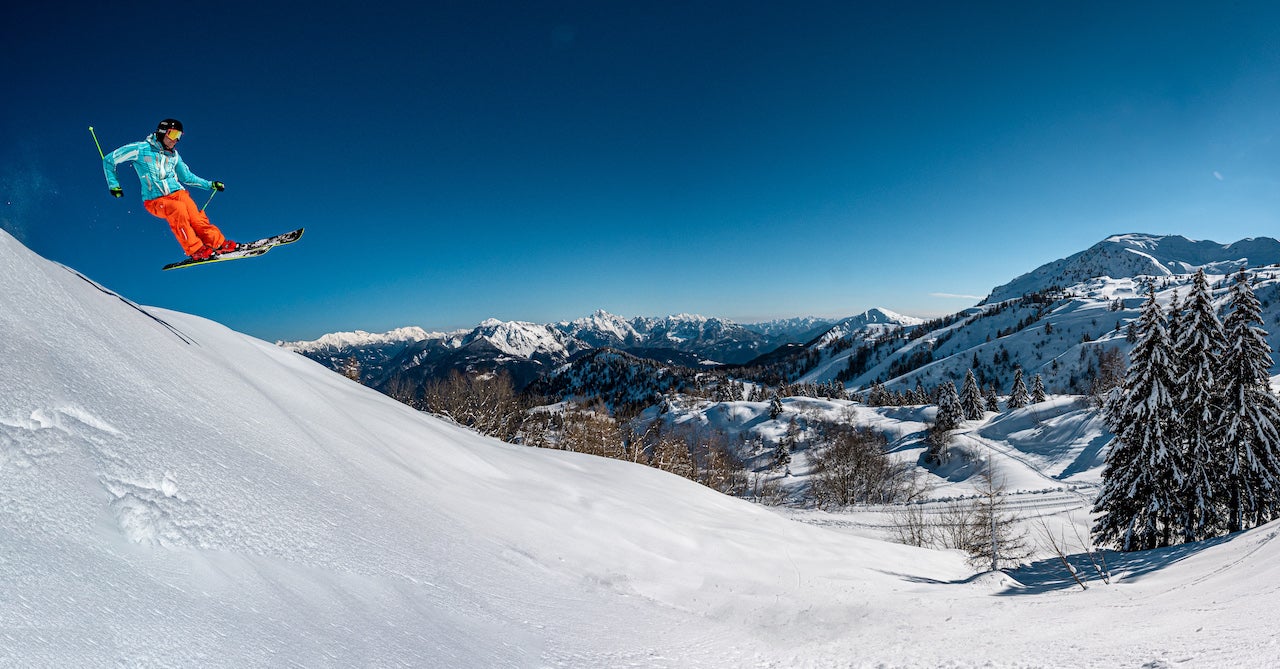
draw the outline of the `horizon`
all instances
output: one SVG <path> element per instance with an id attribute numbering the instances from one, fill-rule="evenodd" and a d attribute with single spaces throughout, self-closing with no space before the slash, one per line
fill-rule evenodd
<path id="1" fill-rule="evenodd" d="M 928 319 L 961 311 L 1021 274 L 1129 229 L 1227 243 L 1280 229 L 1280 158 L 1275 141 L 1280 93 L 1280 6 L 1256 2 L 1210 7 L 1176 1 L 1151 9 L 1094 2 L 1061 7 L 1002 2 L 976 9 L 929 1 L 901 7 L 821 1 L 796 8 L 754 2 L 634 7 L 573 3 L 513 7 L 500 3 L 396 5 L 394 13 L 344 6 L 307 14 L 276 4 L 228 5 L 216 13 L 168 7 L 163 27 L 186 46 L 156 60 L 101 50 L 102 38 L 156 24 L 150 8 L 126 6 L 98 14 L 25 4 L 0 29 L 11 76 L 0 124 L 0 224 L 38 254 L 76 269 L 140 303 L 197 314 L 266 340 L 304 340 L 340 331 L 386 331 L 411 324 L 463 328 L 488 318 L 548 323 L 592 313 L 703 314 L 748 323 L 808 315 L 839 320 L 877 306 Z M 143 138 L 166 116 L 185 122 L 179 151 L 195 175 L 227 183 L 207 211 L 228 237 L 242 242 L 304 226 L 303 240 L 252 260 L 159 273 L 182 255 L 166 224 L 143 211 L 133 170 L 122 168 L 123 199 L 108 195 L 89 125 L 106 151 Z"/>

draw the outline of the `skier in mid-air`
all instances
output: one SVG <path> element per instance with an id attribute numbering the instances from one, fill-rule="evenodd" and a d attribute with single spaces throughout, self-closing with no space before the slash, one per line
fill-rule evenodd
<path id="1" fill-rule="evenodd" d="M 104 156 L 104 171 L 111 194 L 119 199 L 123 194 L 117 174 L 117 165 L 132 162 L 139 177 L 145 209 L 154 216 L 167 220 L 184 253 L 193 260 L 206 260 L 216 255 L 235 251 L 240 245 L 227 239 L 193 201 L 184 185 L 220 192 L 225 186 L 219 181 L 210 181 L 194 175 L 176 151 L 176 146 L 183 133 L 182 123 L 175 119 L 164 119 L 158 125 L 157 130 L 143 141 L 127 144 Z"/>

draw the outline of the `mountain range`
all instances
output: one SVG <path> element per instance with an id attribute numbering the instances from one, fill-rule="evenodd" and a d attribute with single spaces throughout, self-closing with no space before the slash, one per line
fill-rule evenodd
<path id="1" fill-rule="evenodd" d="M 1280 264 L 1280 240 L 1259 237 L 1228 244 L 1146 234 L 1114 235 L 1083 251 L 1046 264 L 993 289 L 978 305 L 929 322 L 878 307 L 845 319 L 802 318 L 747 324 L 695 315 L 624 318 L 601 310 L 582 319 L 549 324 L 488 320 L 469 331 L 433 334 L 412 326 L 381 334 L 335 333 L 310 342 L 281 342 L 285 346 L 337 370 L 353 357 L 361 364 L 361 381 L 381 389 L 394 379 L 420 385 L 455 370 L 475 373 L 505 369 L 520 388 L 582 359 L 581 353 L 610 348 L 665 365 L 703 370 L 785 364 L 793 381 L 820 383 L 840 382 L 855 390 L 877 381 L 902 387 L 962 379 L 967 369 L 974 369 L 984 384 L 1006 389 L 1016 368 L 1042 376 L 1052 391 L 1083 392 L 1102 352 L 1108 347 L 1127 352 L 1126 325 L 1135 319 L 1150 281 L 1158 281 L 1159 299 L 1166 304 L 1178 293 L 1185 294 L 1192 274 L 1199 268 L 1219 278 L 1243 267 L 1262 268 Z M 1254 281 L 1270 322 L 1275 320 L 1277 282 L 1270 277 L 1280 272 L 1259 272 Z M 662 385 L 649 378 L 646 388 Z"/>
<path id="2" fill-rule="evenodd" d="M 579 352 L 607 348 L 657 362 L 695 368 L 745 363 L 784 344 L 807 342 L 830 330 L 835 321 L 809 317 L 743 325 L 724 319 L 685 314 L 662 317 L 637 317 L 629 319 L 600 310 L 582 319 L 546 324 L 488 319 L 472 329 L 450 333 L 428 332 L 418 327 L 404 327 L 379 335 L 360 331 L 328 334 L 316 340 L 278 343 L 339 371 L 353 358 L 359 363 L 362 383 L 383 388 L 394 379 L 420 384 L 446 376 L 452 370 L 476 373 L 502 369 L 521 387 L 569 361 Z M 869 320 L 885 319 L 888 312 L 877 312 Z"/>

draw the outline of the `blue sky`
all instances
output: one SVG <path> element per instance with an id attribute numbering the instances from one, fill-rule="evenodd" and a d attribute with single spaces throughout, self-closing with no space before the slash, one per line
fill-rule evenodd
<path id="1" fill-rule="evenodd" d="M 138 302 L 199 314 L 265 339 L 303 339 L 342 329 L 467 328 L 488 317 L 546 322 L 576 318 L 601 308 L 626 316 L 690 312 L 745 321 L 804 315 L 847 316 L 877 305 L 920 317 L 954 312 L 1022 273 L 1122 232 L 1149 232 L 1225 242 L 1280 233 L 1280 8 L 1273 3 L 469 2 L 405 3 L 223 3 L 10 9 L 0 30 L 5 102 L 0 107 L 0 222 L 36 253 L 72 266 Z M 305 225 L 304 240 L 258 259 L 162 273 L 158 267 L 182 256 L 165 223 L 144 213 L 133 174 L 124 173 L 124 199 L 109 197 L 88 127 L 93 124 L 106 150 L 142 138 L 164 117 L 180 118 L 188 131 L 178 149 L 196 174 L 228 184 L 207 211 L 230 238 L 244 241 Z"/>

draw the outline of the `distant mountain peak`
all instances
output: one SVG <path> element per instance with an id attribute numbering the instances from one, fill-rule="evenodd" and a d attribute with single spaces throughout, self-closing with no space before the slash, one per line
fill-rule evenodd
<path id="1" fill-rule="evenodd" d="M 315 340 L 310 341 L 276 342 L 281 347 L 299 352 L 309 352 L 416 342 L 431 339 L 440 339 L 450 336 L 446 333 L 428 332 L 416 325 L 394 329 L 384 333 L 372 333 L 361 330 L 326 334 Z"/>

